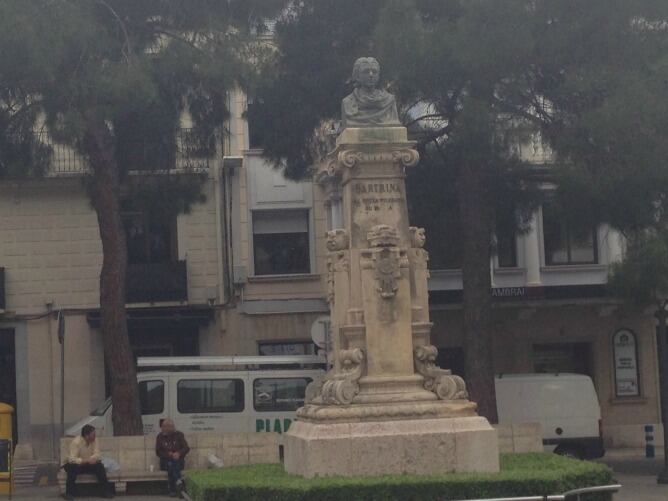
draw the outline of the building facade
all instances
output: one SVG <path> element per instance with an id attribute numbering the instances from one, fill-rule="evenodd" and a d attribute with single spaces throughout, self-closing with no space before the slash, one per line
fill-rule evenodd
<path id="1" fill-rule="evenodd" d="M 342 225 L 340 198 L 315 182 L 290 182 L 264 161 L 252 130 L 243 118 L 247 100 L 240 91 L 230 95 L 229 133 L 214 154 L 204 158 L 182 148 L 179 160 L 207 176 L 202 189 L 207 200 L 169 221 L 154 221 L 150 214 L 129 210 L 123 216 L 128 238 L 130 269 L 128 275 L 128 329 L 135 356 L 308 354 L 315 352 L 311 331 L 321 328 L 328 312 L 325 232 Z M 2 283 L 0 330 L 0 400 L 15 405 L 19 457 L 55 458 L 61 429 L 80 419 L 103 401 L 107 393 L 103 351 L 99 323 L 99 277 L 102 255 L 96 217 L 84 189 L 85 164 L 70 149 L 55 147 L 52 170 L 42 179 L 0 181 L 0 262 Z M 624 244 L 614 231 L 601 226 L 587 235 L 575 234 L 554 219 L 547 205 L 536 212 L 530 232 L 510 237 L 507 251 L 496 256 L 490 266 L 495 304 L 494 362 L 496 372 L 582 372 L 593 377 L 602 408 L 604 437 L 610 446 L 642 446 L 643 425 L 659 423 L 655 323 L 650 312 L 632 311 L 605 294 L 609 264 L 620 258 Z M 462 351 L 461 274 L 457 269 L 440 269 L 438 256 L 433 256 L 430 286 L 432 341 L 440 350 L 441 365 L 465 376 Z M 193 169 L 177 169 L 175 175 L 192 175 Z"/>

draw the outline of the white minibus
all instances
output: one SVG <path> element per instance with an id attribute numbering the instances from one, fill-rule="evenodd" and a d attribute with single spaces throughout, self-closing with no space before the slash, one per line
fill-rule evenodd
<path id="1" fill-rule="evenodd" d="M 281 433 L 286 432 L 295 416 L 295 410 L 303 405 L 306 386 L 316 377 L 324 375 L 324 359 L 316 356 L 278 356 L 240 357 L 150 357 L 138 359 L 138 382 L 144 434 L 148 435 L 157 433 L 162 419 L 169 417 L 174 420 L 177 429 L 185 433 L 194 432 L 274 432 Z M 113 432 L 111 416 L 112 403 L 110 397 L 93 412 L 66 430 L 66 436 L 76 436 L 86 423 L 95 426 L 99 436 L 112 436 Z"/>

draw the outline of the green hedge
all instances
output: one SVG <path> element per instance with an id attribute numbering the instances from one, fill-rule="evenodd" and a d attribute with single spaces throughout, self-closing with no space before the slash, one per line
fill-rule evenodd
<path id="1" fill-rule="evenodd" d="M 286 474 L 281 465 L 257 465 L 233 467 L 217 470 L 198 470 L 186 472 L 188 493 L 194 501 L 359 501 L 427 501 L 432 500 L 437 501 L 557 494 L 576 488 L 610 484 L 614 482 L 611 470 L 600 464 L 566 458 L 552 454 L 508 454 L 501 456 L 501 472 L 497 474 L 446 474 L 435 476 L 402 475 L 369 477 L 325 477 L 309 479 Z M 583 501 L 600 501 L 613 499 L 608 493 L 582 497 Z"/>

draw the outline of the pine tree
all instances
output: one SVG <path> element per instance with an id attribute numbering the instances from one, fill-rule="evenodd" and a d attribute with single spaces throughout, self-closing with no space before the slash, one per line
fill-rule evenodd
<path id="1" fill-rule="evenodd" d="M 134 363 L 128 338 L 125 299 L 127 260 L 126 237 L 121 219 L 122 196 L 139 182 L 128 173 L 132 170 L 170 169 L 174 160 L 175 138 L 182 112 L 187 108 L 195 124 L 195 135 L 206 145 L 222 127 L 227 116 L 226 91 L 252 73 L 248 62 L 261 58 L 263 48 L 255 42 L 254 31 L 261 28 L 265 15 L 274 15 L 284 2 L 260 0 L 6 0 L 0 1 L 0 163 L 1 175 L 38 174 L 48 163 L 50 152 L 35 141 L 33 132 L 42 119 L 53 139 L 70 146 L 85 156 L 91 169 L 85 183 L 98 220 L 103 253 L 100 287 L 101 327 L 113 401 L 113 431 L 120 435 L 142 434 L 142 428 Z M 170 185 L 175 196 L 171 209 L 185 208 L 199 197 L 198 179 L 171 181 L 169 176 L 153 176 L 154 192 L 160 198 L 160 186 Z M 151 152 L 146 156 L 136 156 L 138 149 Z"/>
<path id="2" fill-rule="evenodd" d="M 521 227 L 537 201 L 527 186 L 529 169 L 514 155 L 512 145 L 530 134 L 538 134 L 554 153 L 552 175 L 562 186 L 558 194 L 564 217 L 574 224 L 585 225 L 644 217 L 667 185 L 660 156 L 665 146 L 665 90 L 668 5 L 658 0 L 589 0 L 372 0 L 361 3 L 349 0 L 316 0 L 294 4 L 276 26 L 277 53 L 253 88 L 254 102 L 248 118 L 261 129 L 265 156 L 277 165 L 285 162 L 287 175 L 304 176 L 315 161 L 312 135 L 321 122 L 338 118 L 338 103 L 350 90 L 349 69 L 356 56 L 377 56 L 390 91 L 396 93 L 402 106 L 404 123 L 414 132 L 427 173 L 442 181 L 442 193 L 433 187 L 426 192 L 433 197 L 412 203 L 423 216 L 431 211 L 423 207 L 444 207 L 439 211 L 443 232 L 457 227 L 460 252 L 463 277 L 464 345 L 468 386 L 481 414 L 496 422 L 491 345 L 493 329 L 489 266 L 497 226 L 503 219 Z M 428 226 L 434 236 L 437 219 L 432 218 Z M 423 193 L 412 193 L 409 198 L 422 197 Z"/>

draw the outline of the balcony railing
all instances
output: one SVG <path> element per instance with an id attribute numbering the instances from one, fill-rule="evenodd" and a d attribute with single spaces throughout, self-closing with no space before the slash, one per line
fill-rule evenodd
<path id="1" fill-rule="evenodd" d="M 189 128 L 182 128 L 177 131 L 174 144 L 150 147 L 141 143 L 133 144 L 119 156 L 119 160 L 125 163 L 125 167 L 131 171 L 202 171 L 208 169 L 211 159 L 215 157 L 216 147 L 214 138 L 204 141 Z M 48 176 L 69 175 L 80 175 L 89 172 L 88 161 L 84 155 L 67 145 L 55 141 L 45 129 L 36 133 L 37 137 L 42 144 L 48 146 L 50 150 L 50 161 L 46 172 Z"/>
<path id="2" fill-rule="evenodd" d="M 187 288 L 187 277 L 186 260 L 172 262 L 140 264 L 131 264 L 128 266 L 126 303 L 184 302 L 188 300 Z"/>

